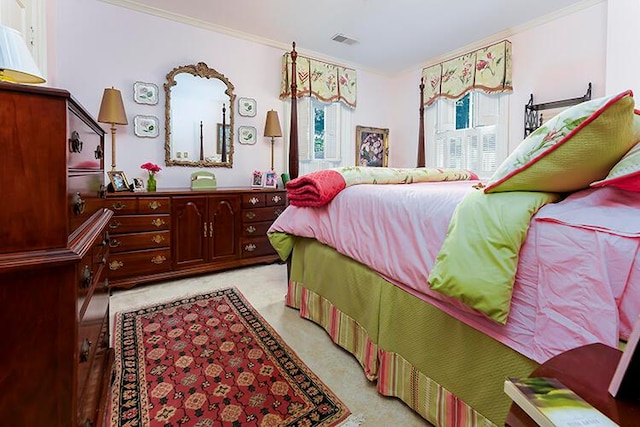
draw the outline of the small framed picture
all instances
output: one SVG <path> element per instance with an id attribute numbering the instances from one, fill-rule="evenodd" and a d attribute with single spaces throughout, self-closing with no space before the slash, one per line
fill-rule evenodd
<path id="1" fill-rule="evenodd" d="M 251 126 L 240 126 L 238 129 L 238 140 L 240 144 L 247 145 L 253 145 L 256 143 L 257 135 L 257 131 L 255 127 Z"/>
<path id="2" fill-rule="evenodd" d="M 263 183 L 263 175 L 262 171 L 254 170 L 252 174 L 252 179 L 251 186 L 254 187 L 262 187 Z"/>
<path id="3" fill-rule="evenodd" d="M 252 117 L 256 116 L 257 104 L 255 99 L 249 98 L 244 98 L 242 97 L 238 99 L 238 111 L 240 116 L 248 117 Z"/>
<path id="4" fill-rule="evenodd" d="M 159 93 L 158 86 L 152 83 L 146 83 L 138 81 L 134 83 L 134 100 L 136 103 L 154 105 L 158 103 L 158 99 Z"/>
<path id="5" fill-rule="evenodd" d="M 389 129 L 368 127 L 360 126 L 356 126 L 356 166 L 375 167 L 388 167 L 388 143 Z"/>
<path id="6" fill-rule="evenodd" d="M 141 192 L 145 191 L 144 179 L 137 177 L 133 179 L 133 191 L 136 192 Z"/>
<path id="7" fill-rule="evenodd" d="M 276 171 L 271 170 L 266 172 L 265 173 L 264 187 L 276 188 L 277 186 L 277 176 L 275 172 Z"/>
<path id="8" fill-rule="evenodd" d="M 158 118 L 154 116 L 150 116 L 136 115 L 134 118 L 134 131 L 136 136 L 141 137 L 145 137 L 152 138 L 157 137 L 159 133 L 158 126 Z"/>
<path id="9" fill-rule="evenodd" d="M 107 173 L 112 187 L 114 192 L 125 191 L 129 191 L 130 189 L 129 184 L 125 175 L 123 171 L 109 171 Z"/>

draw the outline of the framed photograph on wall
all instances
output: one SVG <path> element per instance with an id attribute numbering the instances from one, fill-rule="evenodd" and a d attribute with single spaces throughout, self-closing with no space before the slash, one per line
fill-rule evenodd
<path id="1" fill-rule="evenodd" d="M 217 140 L 216 149 L 218 154 L 222 154 L 222 127 L 223 127 L 222 123 L 217 123 L 217 131 L 216 142 Z M 229 124 L 225 124 L 225 139 L 226 143 L 225 145 L 226 149 L 226 153 L 229 154 L 230 148 L 230 129 L 231 129 Z"/>
<path id="2" fill-rule="evenodd" d="M 138 81 L 134 83 L 134 100 L 136 103 L 154 105 L 158 103 L 159 93 L 158 86 L 152 83 L 146 83 Z"/>
<path id="3" fill-rule="evenodd" d="M 110 180 L 110 183 L 112 187 L 114 192 L 125 191 L 129 191 L 130 189 L 129 184 L 125 175 L 123 171 L 108 171 L 107 173 Z"/>
<path id="4" fill-rule="evenodd" d="M 251 187 L 262 187 L 263 183 L 263 174 L 262 172 L 258 170 L 254 170 L 252 174 L 252 175 Z"/>
<path id="5" fill-rule="evenodd" d="M 356 166 L 373 167 L 388 167 L 388 143 L 389 129 L 372 127 L 356 126 Z"/>

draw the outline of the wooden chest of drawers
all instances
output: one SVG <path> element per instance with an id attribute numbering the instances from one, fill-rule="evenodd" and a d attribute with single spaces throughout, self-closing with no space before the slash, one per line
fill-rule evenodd
<path id="1" fill-rule="evenodd" d="M 286 190 L 241 188 L 220 188 L 215 190 L 164 190 L 152 193 L 112 193 L 107 196 L 106 207 L 115 212 L 108 228 L 111 234 L 109 272 L 109 282 L 112 287 L 129 287 L 139 284 L 261 263 L 278 261 L 278 257 L 268 240 L 266 233 L 272 222 L 286 207 Z"/>
<path id="2" fill-rule="evenodd" d="M 106 271 L 109 255 L 107 225 L 113 212 L 104 208 L 103 130 L 66 90 L 0 83 L 0 138 L 4 155 L 0 156 L 0 179 L 4 184 L 2 194 L 7 202 L 0 211 L 0 309 L 5 330 L 0 358 L 0 426 L 49 426 L 100 425 L 104 414 L 107 387 L 113 358 L 109 345 L 108 311 L 109 299 Z"/>
<path id="3" fill-rule="evenodd" d="M 115 213 L 109 224 L 111 257 L 108 267 L 109 271 L 108 276 L 112 285 L 117 285 L 119 280 L 139 276 L 150 276 L 167 272 L 171 269 L 171 198 L 166 196 L 156 196 L 152 193 L 145 193 L 145 196 L 115 196 L 108 199 L 107 207 Z"/>

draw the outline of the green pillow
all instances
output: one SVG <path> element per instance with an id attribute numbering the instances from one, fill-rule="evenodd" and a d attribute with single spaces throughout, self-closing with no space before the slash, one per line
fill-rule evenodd
<path id="1" fill-rule="evenodd" d="M 448 228 L 447 235 L 429 276 L 429 284 L 432 289 L 445 295 L 458 299 L 468 306 L 480 311 L 498 323 L 504 324 L 507 320 L 520 249 L 526 237 L 531 218 L 544 204 L 556 201 L 560 198 L 558 194 L 538 192 L 509 192 L 489 194 L 479 191 L 468 194 L 456 208 Z"/>
<path id="2" fill-rule="evenodd" d="M 612 96 L 584 102 L 561 112 L 524 139 L 498 168 L 489 181 L 484 191 L 488 193 L 508 191 L 534 191 L 571 192 L 590 187 L 590 183 L 605 178 L 608 172 L 637 141 L 634 129 L 634 102 L 631 90 Z"/>

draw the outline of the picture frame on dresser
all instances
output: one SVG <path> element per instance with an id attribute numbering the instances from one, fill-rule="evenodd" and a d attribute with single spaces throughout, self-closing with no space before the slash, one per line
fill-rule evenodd
<path id="1" fill-rule="evenodd" d="M 123 171 L 108 171 L 107 174 L 110 180 L 111 187 L 113 192 L 130 191 L 130 187 L 125 174 Z"/>
<path id="2" fill-rule="evenodd" d="M 251 187 L 262 187 L 263 185 L 263 174 L 260 170 L 257 170 L 253 171 L 252 176 Z"/>
<path id="3" fill-rule="evenodd" d="M 276 188 L 277 186 L 277 177 L 276 173 L 272 170 L 265 172 L 264 177 L 265 175 L 264 183 L 264 187 L 269 188 Z"/>

